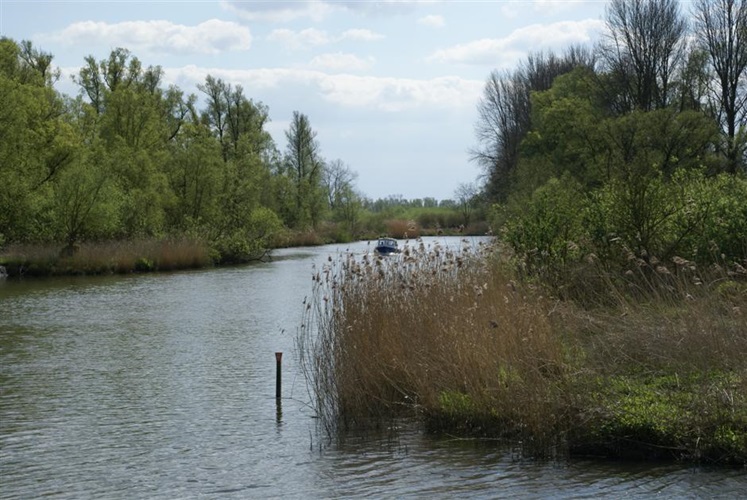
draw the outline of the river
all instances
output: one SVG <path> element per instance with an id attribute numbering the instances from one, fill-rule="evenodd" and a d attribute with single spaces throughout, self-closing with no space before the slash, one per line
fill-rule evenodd
<path id="1" fill-rule="evenodd" d="M 362 254 L 371 249 L 366 243 L 275 251 L 273 261 L 246 266 L 160 274 L 0 281 L 0 498 L 238 498 L 572 498 L 629 497 L 690 498 L 738 497 L 747 491 L 747 476 L 743 470 L 664 464 L 570 460 L 543 462 L 528 460 L 501 444 L 427 436 L 415 423 L 403 422 L 375 434 L 349 435 L 333 441 L 319 433 L 294 350 L 294 336 L 301 321 L 303 300 L 312 290 L 312 265 L 347 250 Z M 283 393 L 279 406 L 275 397 L 275 352 L 283 352 Z M 445 238 L 444 245 L 459 246 L 459 239 Z"/>

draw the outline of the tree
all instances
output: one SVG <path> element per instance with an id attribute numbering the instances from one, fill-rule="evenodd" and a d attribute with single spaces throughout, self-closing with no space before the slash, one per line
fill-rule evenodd
<path id="1" fill-rule="evenodd" d="M 118 48 L 110 52 L 109 57 L 98 62 L 91 55 L 85 59 L 86 64 L 80 71 L 76 80 L 81 89 L 80 98 L 88 97 L 89 105 L 78 114 L 85 115 L 86 141 L 91 144 L 99 140 L 107 147 L 103 157 L 107 158 L 106 164 L 111 166 L 114 182 L 122 195 L 120 222 L 121 236 L 159 235 L 166 229 L 167 212 L 173 217 L 173 205 L 178 204 L 168 178 L 174 149 L 170 149 L 189 114 L 193 113 L 194 95 L 186 96 L 175 86 L 162 88 L 163 69 L 159 66 L 145 66 L 126 49 Z"/>
<path id="2" fill-rule="evenodd" d="M 171 145 L 167 171 L 170 186 L 176 198 L 176 203 L 170 208 L 169 223 L 172 227 L 183 229 L 215 224 L 220 212 L 219 200 L 224 184 L 223 179 L 224 165 L 219 144 L 212 135 L 209 129 L 198 121 L 191 121 L 184 126 Z"/>
<path id="3" fill-rule="evenodd" d="M 463 218 L 464 227 L 469 225 L 478 200 L 479 191 L 477 187 L 474 183 L 460 183 L 454 193 L 455 201 L 458 205 Z"/>
<path id="4" fill-rule="evenodd" d="M 483 95 L 478 104 L 478 121 L 475 128 L 479 146 L 471 151 L 471 159 L 479 164 L 486 173 L 487 190 L 491 198 L 497 201 L 505 201 L 510 190 L 511 176 L 518 163 L 519 146 L 529 128 L 529 95 L 518 73 L 498 72 L 493 71 L 490 76 L 483 91 Z"/>
<path id="5" fill-rule="evenodd" d="M 612 0 L 607 7 L 606 17 L 608 36 L 601 47 L 601 53 L 614 82 L 617 84 L 615 90 L 622 90 L 621 98 L 618 102 L 619 111 L 626 112 L 636 109 L 647 111 L 668 106 L 672 91 L 672 81 L 678 65 L 682 62 L 685 46 L 686 23 L 680 12 L 679 3 L 675 0 Z"/>
<path id="6" fill-rule="evenodd" d="M 488 197 L 496 201 L 502 202 L 506 200 L 510 192 L 514 173 L 519 161 L 519 151 L 521 143 L 531 127 L 531 107 L 530 96 L 532 92 L 549 89 L 556 77 L 569 72 L 579 66 L 591 68 L 595 67 L 595 58 L 590 52 L 580 47 L 570 47 L 564 55 L 559 57 L 552 53 L 530 55 L 525 64 L 514 72 L 492 72 L 485 86 L 482 97 L 478 104 L 478 121 L 475 128 L 477 137 L 478 146 L 471 151 L 471 159 L 483 168 L 486 178 L 486 189 Z"/>
<path id="7" fill-rule="evenodd" d="M 66 243 L 65 251 L 71 254 L 75 251 L 80 240 L 86 238 L 97 239 L 111 237 L 120 226 L 118 218 L 120 213 L 119 206 L 121 200 L 108 169 L 102 163 L 106 160 L 101 147 L 82 149 L 70 168 L 66 169 L 55 183 L 51 206 L 55 229 L 55 236 Z"/>
<path id="8" fill-rule="evenodd" d="M 267 107 L 261 103 L 256 103 L 244 96 L 243 87 L 238 84 L 235 88 L 230 84 L 208 74 L 204 84 L 198 85 L 198 89 L 207 96 L 207 108 L 202 114 L 203 123 L 210 127 L 220 143 L 224 162 L 236 157 L 240 138 L 249 132 L 254 137 L 255 149 L 264 153 L 274 148 L 274 144 L 269 133 L 263 129 L 269 120 L 269 113 Z"/>
<path id="9" fill-rule="evenodd" d="M 346 225 L 349 232 L 355 232 L 361 206 L 361 197 L 355 190 L 354 183 L 357 178 L 357 173 L 353 171 L 342 160 L 338 159 L 325 164 L 322 174 L 322 184 L 327 195 L 327 200 L 333 219 Z"/>
<path id="10" fill-rule="evenodd" d="M 319 221 L 324 198 L 321 186 L 323 166 L 319 145 L 316 139 L 316 133 L 311 127 L 307 116 L 297 111 L 294 111 L 290 127 L 285 134 L 288 142 L 284 161 L 286 174 L 290 177 L 295 204 L 290 224 L 296 227 L 315 226 Z"/>
<path id="11" fill-rule="evenodd" d="M 699 45 L 709 56 L 709 60 L 716 77 L 716 84 L 713 90 L 713 96 L 716 103 L 718 121 L 726 131 L 726 143 L 723 149 L 727 161 L 726 170 L 732 174 L 743 169 L 743 157 L 745 149 L 745 136 L 741 133 L 747 119 L 745 107 L 747 100 L 744 90 L 744 77 L 747 66 L 747 2 L 740 0 L 697 0 L 693 5 L 695 24 L 695 32 Z"/>
<path id="12" fill-rule="evenodd" d="M 342 160 L 337 159 L 325 164 L 322 174 L 322 183 L 327 196 L 328 205 L 333 212 L 338 208 L 340 199 L 348 189 L 352 188 L 358 174 L 350 169 Z"/>
<path id="13" fill-rule="evenodd" d="M 549 90 L 532 93 L 532 127 L 521 146 L 522 159 L 517 169 L 515 193 L 528 196 L 552 177 L 560 178 L 566 171 L 585 187 L 597 186 L 610 177 L 607 145 L 601 136 L 600 124 L 607 118 L 597 79 L 591 68 L 579 67 L 570 72 L 557 78 Z"/>
<path id="14" fill-rule="evenodd" d="M 65 119 L 65 102 L 52 86 L 53 82 L 51 64 L 52 56 L 38 51 L 28 42 L 17 43 L 7 38 L 0 38 L 0 45 L 0 119 L 0 214 L 0 233 L 8 241 L 24 241 L 48 238 L 49 229 L 41 212 L 50 196 L 53 182 L 74 160 L 77 148 L 75 135 L 71 126 Z"/>

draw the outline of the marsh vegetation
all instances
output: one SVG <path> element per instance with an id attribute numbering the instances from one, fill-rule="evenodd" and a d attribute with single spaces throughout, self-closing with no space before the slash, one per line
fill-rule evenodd
<path id="1" fill-rule="evenodd" d="M 742 464 L 747 458 L 747 292 L 741 279 L 747 276 L 742 268 L 701 268 L 682 259 L 654 267 L 634 260 L 627 272 L 612 274 L 591 261 L 582 271 L 587 279 L 586 294 L 564 299 L 547 286 L 519 275 L 511 250 L 484 244 L 456 249 L 416 242 L 408 244 L 400 258 L 343 257 L 329 262 L 314 273 L 314 293 L 306 305 L 306 317 L 296 339 L 319 417 L 328 431 L 382 424 L 391 418 L 404 415 L 419 419 L 433 432 L 504 440 L 521 446 L 528 454 L 539 456 L 575 454 L 635 458 L 665 458 Z"/>

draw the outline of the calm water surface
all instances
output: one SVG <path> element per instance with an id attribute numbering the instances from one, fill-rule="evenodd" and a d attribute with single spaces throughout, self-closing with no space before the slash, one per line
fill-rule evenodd
<path id="1" fill-rule="evenodd" d="M 243 267 L 168 274 L 0 282 L 0 498 L 244 498 L 459 497 L 482 498 L 597 498 L 601 497 L 734 498 L 747 492 L 747 475 L 739 470 L 648 464 L 621 464 L 580 461 L 537 463 L 525 460 L 503 446 L 428 437 L 416 425 L 404 423 L 375 435 L 352 435 L 331 443 L 319 434 L 293 348 L 304 299 L 311 291 L 312 265 L 347 249 L 362 254 L 370 248 L 363 244 L 277 251 L 272 262 Z M 275 397 L 275 352 L 283 352 L 283 400 L 278 407 Z M 457 248 L 459 239 L 446 239 L 445 244 Z"/>

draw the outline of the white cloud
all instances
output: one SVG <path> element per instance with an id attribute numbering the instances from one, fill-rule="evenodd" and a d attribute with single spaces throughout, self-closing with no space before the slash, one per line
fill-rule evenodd
<path id="1" fill-rule="evenodd" d="M 320 46 L 340 42 L 345 40 L 362 41 L 374 41 L 384 38 L 384 36 L 366 29 L 348 29 L 338 36 L 334 37 L 330 35 L 325 31 L 312 28 L 308 28 L 297 32 L 287 29 L 275 29 L 267 36 L 267 40 L 281 43 L 288 49 L 294 50 L 305 49 L 316 46 Z"/>
<path id="2" fill-rule="evenodd" d="M 329 101 L 347 107 L 365 107 L 390 112 L 398 112 L 412 109 L 457 108 L 474 107 L 483 89 L 483 82 L 467 80 L 457 77 L 442 77 L 426 80 L 388 78 L 346 75 L 327 76 L 318 82 L 323 97 Z"/>
<path id="3" fill-rule="evenodd" d="M 348 10 L 364 14 L 385 15 L 396 15 L 409 12 L 425 4 L 436 3 L 436 0 L 379 0 L 375 1 L 369 0 L 356 0 L 342 1 L 332 0 L 327 3 L 337 4 L 345 6 Z"/>
<path id="4" fill-rule="evenodd" d="M 276 91 L 288 88 L 307 87 L 327 102 L 344 107 L 392 112 L 414 109 L 473 109 L 482 92 L 484 82 L 451 76 L 423 80 L 351 75 L 347 73 L 331 74 L 309 69 L 267 68 L 263 69 L 231 70 L 216 68 L 202 68 L 192 65 L 179 68 L 165 69 L 165 80 L 186 89 L 195 88 L 198 83 L 203 83 L 207 74 L 233 84 L 238 84 L 258 92 Z"/>
<path id="5" fill-rule="evenodd" d="M 445 21 L 443 16 L 437 15 L 428 15 L 418 19 L 418 24 L 436 28 L 440 28 L 445 26 Z"/>
<path id="6" fill-rule="evenodd" d="M 324 1 L 319 0 L 255 1 L 235 0 L 223 0 L 221 3 L 222 7 L 244 19 L 277 22 L 287 22 L 307 18 L 319 23 L 335 11 L 345 10 L 364 15 L 395 15 L 409 12 L 422 5 L 433 2 L 425 0 L 381 0 L 377 1 L 365 0 L 351 0 L 347 1 L 333 0 Z"/>
<path id="7" fill-rule="evenodd" d="M 556 15 L 565 11 L 571 10 L 577 6 L 577 4 L 573 2 L 569 2 L 568 0 L 534 0 L 533 5 L 534 11 L 548 15 Z"/>
<path id="8" fill-rule="evenodd" d="M 252 37 L 249 29 L 236 23 L 212 19 L 193 26 L 178 25 L 164 20 L 126 22 L 111 24 L 103 22 L 85 21 L 72 24 L 59 32 L 41 38 L 64 45 L 125 47 L 134 52 L 146 52 L 154 54 L 217 54 L 228 51 L 244 51 L 250 49 Z"/>
<path id="9" fill-rule="evenodd" d="M 333 3 L 318 0 L 270 1 L 249 2 L 240 0 L 223 0 L 220 5 L 226 10 L 244 19 L 254 21 L 287 22 L 307 18 L 317 22 L 321 21 L 337 8 Z"/>
<path id="10" fill-rule="evenodd" d="M 308 48 L 312 46 L 317 46 L 329 44 L 333 41 L 329 36 L 326 31 L 320 30 L 313 28 L 310 28 L 297 32 L 287 29 L 277 29 L 272 31 L 267 37 L 268 41 L 279 42 L 286 46 L 286 48 L 295 50 L 303 48 Z"/>
<path id="11" fill-rule="evenodd" d="M 588 19 L 580 21 L 566 21 L 554 23 L 547 25 L 535 24 L 515 30 L 508 37 L 492 39 L 482 39 L 440 50 L 429 56 L 427 60 L 432 62 L 474 64 L 487 64 L 495 66 L 512 66 L 528 52 L 551 48 L 558 49 L 574 44 L 583 43 L 588 43 L 597 37 L 604 28 L 604 21 Z"/>
<path id="12" fill-rule="evenodd" d="M 338 52 L 318 55 L 311 60 L 310 67 L 321 70 L 340 71 L 361 71 L 369 69 L 373 66 L 374 58 L 370 57 L 363 59 L 353 54 L 349 54 Z"/>
<path id="13" fill-rule="evenodd" d="M 385 38 L 384 35 L 377 33 L 367 29 L 348 29 L 342 33 L 338 40 L 370 41 L 376 41 Z"/>

